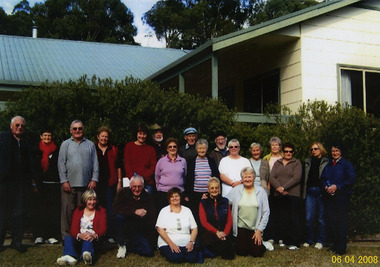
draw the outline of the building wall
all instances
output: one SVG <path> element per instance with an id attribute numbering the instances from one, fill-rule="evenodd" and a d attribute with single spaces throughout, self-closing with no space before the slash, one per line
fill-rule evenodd
<path id="1" fill-rule="evenodd" d="M 372 68 L 380 68 L 380 11 L 370 10 L 352 7 L 346 7 L 334 12 L 303 22 L 301 27 L 302 57 L 302 101 L 306 102 L 309 100 L 325 100 L 332 105 L 339 100 L 339 84 L 338 65 L 360 66 Z"/>

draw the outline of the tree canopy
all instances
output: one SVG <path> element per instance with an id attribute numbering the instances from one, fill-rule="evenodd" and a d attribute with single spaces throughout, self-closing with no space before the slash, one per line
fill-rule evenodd
<path id="1" fill-rule="evenodd" d="M 142 20 L 153 28 L 156 34 L 159 39 L 164 38 L 166 42 L 166 47 L 191 49 L 199 46 L 209 40 L 241 29 L 244 27 L 250 26 L 284 15 L 294 12 L 318 3 L 314 0 L 225 0 L 221 1 L 217 0 L 160 0 L 148 11 L 143 15 Z"/>
<path id="2" fill-rule="evenodd" d="M 119 0 L 46 0 L 45 2 L 37 3 L 31 8 L 27 0 L 23 0 L 14 7 L 13 13 L 5 18 L 0 10 L 0 20 L 4 20 L 7 26 L 3 28 L 0 25 L 0 33 L 14 35 L 31 36 L 31 30 L 33 26 L 38 26 L 38 37 L 75 40 L 105 42 L 122 43 L 135 44 L 133 37 L 137 34 L 137 30 L 133 23 L 133 15 L 129 9 Z"/>

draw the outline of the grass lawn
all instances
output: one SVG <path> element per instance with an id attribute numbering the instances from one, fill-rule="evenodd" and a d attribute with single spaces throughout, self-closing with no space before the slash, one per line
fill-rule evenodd
<path id="1" fill-rule="evenodd" d="M 318 250 L 312 247 L 306 248 L 302 248 L 297 251 L 292 251 L 276 246 L 274 251 L 270 252 L 266 252 L 263 258 L 243 257 L 238 256 L 235 260 L 229 261 L 223 260 L 219 258 L 211 259 L 206 259 L 203 266 L 251 266 L 313 266 L 380 266 L 380 246 L 376 247 L 370 246 L 360 246 L 360 242 L 358 245 L 352 245 L 348 247 L 348 253 L 340 259 L 341 263 L 332 262 L 338 260 L 335 255 L 327 251 L 326 249 Z M 9 248 L 0 253 L 0 267 L 25 266 L 57 266 L 56 259 L 62 255 L 62 245 L 43 245 L 38 247 L 34 246 L 28 247 L 28 251 L 23 254 Z M 114 267 L 121 266 L 166 266 L 170 265 L 157 251 L 155 256 L 151 258 L 146 258 L 138 256 L 134 254 L 130 254 L 124 259 L 116 259 L 117 248 L 113 248 L 100 255 L 94 265 L 97 266 L 110 266 Z M 85 266 L 83 262 L 79 262 L 76 266 Z M 195 266 L 192 264 L 183 264 L 180 266 Z M 377 263 L 369 263 L 369 261 L 377 260 Z"/>

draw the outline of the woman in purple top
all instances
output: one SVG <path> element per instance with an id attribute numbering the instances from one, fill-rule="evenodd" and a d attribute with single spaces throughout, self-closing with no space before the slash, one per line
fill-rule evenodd
<path id="1" fill-rule="evenodd" d="M 161 158 L 157 163 L 155 171 L 155 180 L 157 192 L 156 196 L 157 210 L 158 212 L 164 207 L 168 205 L 167 198 L 167 192 L 174 187 L 178 187 L 183 193 L 185 179 L 187 172 L 187 165 L 186 160 L 178 155 L 179 143 L 177 139 L 173 138 L 168 138 L 165 143 L 165 146 L 168 153 L 165 157 Z"/>

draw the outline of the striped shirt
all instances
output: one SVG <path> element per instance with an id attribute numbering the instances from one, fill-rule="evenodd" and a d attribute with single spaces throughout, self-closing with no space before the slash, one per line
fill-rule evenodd
<path id="1" fill-rule="evenodd" d="M 207 185 L 211 175 L 211 169 L 208 163 L 208 159 L 206 158 L 203 159 L 197 158 L 195 164 L 195 168 L 194 175 L 195 173 L 194 185 L 194 192 L 199 192 L 203 193 L 207 192 Z"/>

